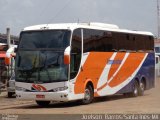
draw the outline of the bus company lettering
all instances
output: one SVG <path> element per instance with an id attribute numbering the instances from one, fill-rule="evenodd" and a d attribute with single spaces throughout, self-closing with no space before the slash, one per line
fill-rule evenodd
<path id="1" fill-rule="evenodd" d="M 121 64 L 122 60 L 108 60 L 108 62 L 106 63 L 111 64 Z"/>

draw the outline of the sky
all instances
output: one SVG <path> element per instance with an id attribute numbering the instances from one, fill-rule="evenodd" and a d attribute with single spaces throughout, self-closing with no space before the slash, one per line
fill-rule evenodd
<path id="1" fill-rule="evenodd" d="M 6 33 L 6 28 L 9 27 L 11 28 L 11 34 L 18 36 L 21 30 L 25 27 L 33 25 L 51 23 L 62 23 L 85 22 L 100 22 L 119 25 L 118 26 L 121 28 L 135 30 L 148 31 L 152 32 L 156 37 L 157 35 L 157 0 L 0 0 L 0 33 Z"/>

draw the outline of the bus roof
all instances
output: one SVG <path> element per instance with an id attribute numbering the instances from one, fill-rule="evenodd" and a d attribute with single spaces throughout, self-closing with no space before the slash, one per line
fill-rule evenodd
<path id="1" fill-rule="evenodd" d="M 34 31 L 41 30 L 47 30 L 60 29 L 64 29 L 73 30 L 79 28 L 95 29 L 101 30 L 105 30 L 115 32 L 129 33 L 134 34 L 138 34 L 147 35 L 154 36 L 151 32 L 141 31 L 129 30 L 125 29 L 121 29 L 116 25 L 112 24 L 108 24 L 95 22 L 90 22 L 92 23 L 68 23 L 52 24 L 45 24 L 30 26 L 23 29 L 23 31 L 32 31 L 36 30 Z"/>

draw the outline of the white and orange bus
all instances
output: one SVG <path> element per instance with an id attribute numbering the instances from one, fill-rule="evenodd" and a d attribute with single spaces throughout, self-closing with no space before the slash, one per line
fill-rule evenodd
<path id="1" fill-rule="evenodd" d="M 39 106 L 46 106 L 52 101 L 66 101 L 81 100 L 83 104 L 91 103 L 95 97 L 106 96 L 108 95 L 121 94 L 133 96 L 143 95 L 145 90 L 149 89 L 155 86 L 155 65 L 154 42 L 153 34 L 149 32 L 137 31 L 122 29 L 115 25 L 99 23 L 69 23 L 65 24 L 50 24 L 38 25 L 24 28 L 20 35 L 20 41 L 16 56 L 15 80 L 16 78 L 16 95 L 18 99 L 22 99 L 35 100 Z"/>

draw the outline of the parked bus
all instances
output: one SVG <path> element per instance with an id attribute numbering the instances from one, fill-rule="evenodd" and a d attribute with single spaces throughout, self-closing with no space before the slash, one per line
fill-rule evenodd
<path id="1" fill-rule="evenodd" d="M 13 74 L 13 68 L 14 70 L 13 66 L 14 68 L 13 63 L 13 58 L 12 56 L 8 57 L 6 53 L 7 53 L 8 49 L 8 45 L 5 43 L 0 43 L 0 84 L 1 84 L 0 86 L 4 86 L 2 87 L 5 88 L 8 80 L 10 79 L 12 72 Z M 11 44 L 11 48 L 14 48 L 18 45 L 15 45 Z"/>
<path id="2" fill-rule="evenodd" d="M 20 34 L 20 41 L 16 57 L 16 67 L 15 71 L 16 89 L 16 95 L 18 99 L 35 100 L 39 106 L 46 106 L 52 101 L 68 101 L 79 100 L 84 104 L 88 104 L 92 102 L 95 97 L 106 96 L 108 95 L 121 94 L 137 97 L 138 95 L 142 96 L 145 90 L 155 87 L 155 64 L 154 41 L 153 33 L 148 32 L 125 30 L 127 29 L 121 29 L 115 25 L 99 23 L 68 23 L 66 24 L 52 24 L 38 25 L 24 28 L 24 29 Z"/>

